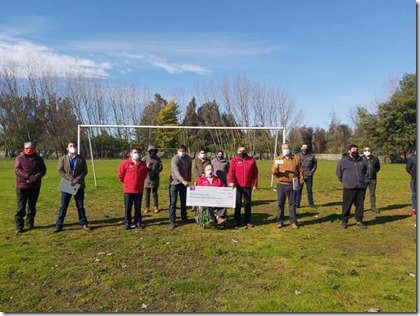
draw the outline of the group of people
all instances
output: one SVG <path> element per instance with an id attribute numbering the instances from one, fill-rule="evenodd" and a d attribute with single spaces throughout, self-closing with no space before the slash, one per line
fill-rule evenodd
<path id="1" fill-rule="evenodd" d="M 233 224 L 235 228 L 253 228 L 251 207 L 252 193 L 258 186 L 258 169 L 256 161 L 252 156 L 248 155 L 246 146 L 240 145 L 237 149 L 237 153 L 229 163 L 222 150 L 218 151 L 215 158 L 210 160 L 206 149 L 201 148 L 193 161 L 188 154 L 188 148 L 181 144 L 177 149 L 177 154 L 172 158 L 169 183 L 169 224 L 172 229 L 177 227 L 176 205 L 179 196 L 181 221 L 188 224 L 186 200 L 188 186 L 236 187 L 236 201 Z M 158 189 L 163 165 L 155 146 L 149 146 L 146 155 L 142 158 L 140 149 L 135 147 L 130 149 L 129 158 L 120 163 L 117 176 L 123 185 L 125 210 L 124 223 L 125 229 L 144 228 L 141 209 L 143 195 L 145 191 L 145 213 L 152 211 L 150 201 L 153 196 L 153 212 L 159 213 Z M 317 168 L 317 159 L 310 152 L 307 144 L 301 145 L 301 153 L 297 155 L 293 154 L 289 144 L 285 143 L 281 145 L 282 152 L 275 160 L 271 170 L 277 181 L 277 228 L 283 228 L 285 224 L 285 204 L 288 199 L 290 228 L 299 229 L 295 210 L 300 207 L 303 188 L 306 184 L 308 203 L 311 208 L 315 208 L 312 190 L 314 174 Z M 374 156 L 370 147 L 365 147 L 361 156 L 356 145 L 350 145 L 337 164 L 336 174 L 343 186 L 341 225 L 345 230 L 348 226 L 351 207 L 355 205 L 356 225 L 361 228 L 367 228 L 363 221 L 365 191 L 369 188 L 371 209 L 375 212 L 381 212 L 376 206 L 375 192 L 380 164 L 378 157 Z M 15 215 L 16 233 L 22 233 L 24 229 L 24 218 L 26 214 L 26 225 L 29 230 L 34 228 L 37 202 L 41 186 L 41 180 L 47 171 L 43 158 L 37 153 L 33 142 L 26 142 L 23 151 L 16 159 L 15 165 L 17 204 L 17 211 Z M 59 158 L 58 172 L 74 191 L 60 190 L 61 202 L 55 226 L 54 233 L 62 232 L 67 210 L 72 196 L 74 197 L 81 230 L 90 231 L 84 205 L 85 178 L 88 172 L 86 161 L 77 151 L 77 142 L 71 141 L 66 146 L 67 154 Z M 410 183 L 412 208 L 411 214 L 416 216 L 416 152 L 408 160 L 406 168 L 411 177 Z M 210 208 L 209 219 L 211 224 L 219 224 L 226 221 L 226 208 L 216 209 Z M 134 219 L 131 213 L 134 205 Z M 241 213 L 242 206 L 244 211 L 243 217 Z"/>

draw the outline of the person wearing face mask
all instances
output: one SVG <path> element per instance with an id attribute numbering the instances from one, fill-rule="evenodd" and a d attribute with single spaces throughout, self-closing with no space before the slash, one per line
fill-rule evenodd
<path id="1" fill-rule="evenodd" d="M 70 141 L 67 145 L 66 149 L 68 154 L 59 158 L 58 171 L 61 177 L 67 179 L 72 185 L 81 184 L 77 192 L 74 196 L 76 206 L 79 220 L 82 230 L 86 231 L 90 230 L 84 206 L 84 200 L 85 178 L 88 172 L 86 161 L 81 155 L 77 154 L 77 145 L 76 141 Z M 58 216 L 54 233 L 62 231 L 67 210 L 70 202 L 73 195 L 69 193 L 61 191 L 60 193 L 61 201 L 61 205 L 58 211 Z"/>
<path id="2" fill-rule="evenodd" d="M 211 161 L 211 165 L 212 164 L 214 169 L 214 173 L 222 180 L 226 187 L 228 185 L 227 180 L 227 176 L 229 169 L 230 163 L 226 159 L 223 151 L 218 149 L 216 157 Z"/>
<path id="3" fill-rule="evenodd" d="M 192 164 L 191 159 L 187 153 L 187 147 L 184 145 L 180 145 L 177 150 L 177 155 L 174 156 L 171 161 L 170 187 L 169 191 L 170 195 L 169 220 L 171 229 L 175 228 L 178 225 L 175 223 L 176 217 L 176 207 L 178 195 L 179 194 L 181 206 L 181 218 L 184 223 L 188 223 L 186 202 L 187 188 L 191 180 L 191 170 Z"/>
<path id="4" fill-rule="evenodd" d="M 242 199 L 244 203 L 244 228 L 253 228 L 254 226 L 251 222 L 251 212 L 252 192 L 256 190 L 258 183 L 258 167 L 255 159 L 247 154 L 247 147 L 240 144 L 237 150 L 237 155 L 231 161 L 228 173 L 228 182 L 230 187 L 236 187 L 237 191 L 236 196 L 236 203 L 234 215 L 234 224 L 235 228 L 239 228 L 242 222 L 241 213 Z"/>
<path id="5" fill-rule="evenodd" d="M 377 174 L 380 170 L 380 162 L 378 157 L 374 156 L 370 147 L 366 146 L 364 149 L 363 161 L 367 167 L 367 172 L 366 170 L 365 178 L 366 188 L 369 188 L 371 210 L 376 213 L 380 213 L 380 210 L 376 208 L 376 198 L 375 194 L 377 182 Z"/>
<path id="6" fill-rule="evenodd" d="M 224 182 L 220 178 L 216 176 L 212 164 L 205 165 L 204 173 L 197 181 L 197 186 L 204 186 L 221 187 L 225 187 Z M 207 207 L 208 212 L 209 220 L 210 225 L 220 224 L 225 222 L 226 208 L 217 208 Z M 217 211 L 217 215 L 215 217 L 214 212 Z"/>
<path id="7" fill-rule="evenodd" d="M 132 228 L 132 208 L 134 203 L 134 227 L 142 229 L 144 226 L 142 222 L 141 209 L 142 196 L 146 177 L 148 176 L 149 170 L 145 162 L 140 159 L 140 150 L 135 147 L 130 150 L 130 157 L 121 163 L 117 175 L 118 179 L 123 183 L 125 212 L 125 229 L 128 230 Z"/>
<path id="8" fill-rule="evenodd" d="M 45 175 L 47 170 L 43 158 L 36 153 L 35 147 L 32 142 L 25 142 L 23 153 L 18 156 L 15 161 L 14 169 L 16 177 L 17 212 L 16 212 L 15 217 L 16 233 L 22 233 L 24 226 L 24 218 L 26 214 L 27 229 L 33 229 L 36 213 L 36 204 L 39 196 L 41 185 L 41 180 Z M 28 205 L 27 211 L 26 209 L 26 205 Z"/>
<path id="9" fill-rule="evenodd" d="M 158 191 L 160 179 L 160 174 L 163 169 L 163 165 L 161 159 L 157 155 L 158 150 L 154 145 L 150 145 L 147 150 L 148 154 L 145 155 L 142 160 L 145 162 L 148 168 L 148 174 L 145 180 L 145 208 L 144 212 L 146 213 L 149 212 L 150 203 L 150 199 L 151 193 L 153 194 L 154 210 L 155 213 L 159 213 L 158 195 Z"/>
<path id="10" fill-rule="evenodd" d="M 341 226 L 343 229 L 347 229 L 352 205 L 354 204 L 356 208 L 356 225 L 364 230 L 368 227 L 363 222 L 364 202 L 366 187 L 365 180 L 365 176 L 367 169 L 367 167 L 362 158 L 358 152 L 358 147 L 352 144 L 348 146 L 348 150 L 339 161 L 336 167 L 336 174 L 339 180 L 342 184 L 343 190 L 342 215 L 341 219 L 342 221 Z"/>
<path id="11" fill-rule="evenodd" d="M 203 148 L 201 149 L 200 149 L 196 157 L 193 161 L 192 166 L 192 168 L 194 172 L 195 180 L 194 184 L 196 184 L 197 179 L 202 176 L 204 172 L 204 168 L 206 165 L 211 163 L 211 162 L 207 155 L 207 150 Z"/>
<path id="12" fill-rule="evenodd" d="M 317 168 L 317 161 L 314 154 L 309 153 L 308 144 L 303 144 L 301 147 L 301 152 L 299 156 L 304 174 L 304 184 L 306 184 L 307 196 L 308 202 L 310 208 L 315 208 L 312 189 L 313 185 L 313 176 Z M 300 208 L 301 199 L 302 195 L 303 187 L 305 185 L 301 185 L 295 196 L 296 198 L 296 208 Z"/>
<path id="13" fill-rule="evenodd" d="M 297 181 L 302 186 L 304 182 L 304 173 L 302 168 L 300 158 L 296 155 L 292 155 L 289 144 L 285 143 L 281 145 L 282 154 L 275 158 L 275 162 L 271 169 L 272 173 L 277 179 L 277 199 L 278 205 L 277 224 L 276 228 L 280 228 L 284 227 L 285 202 L 287 197 L 289 204 L 289 221 L 292 229 L 298 229 L 299 227 L 296 214 L 296 198 L 295 196 L 299 189 L 299 187 L 294 187 L 293 181 Z"/>

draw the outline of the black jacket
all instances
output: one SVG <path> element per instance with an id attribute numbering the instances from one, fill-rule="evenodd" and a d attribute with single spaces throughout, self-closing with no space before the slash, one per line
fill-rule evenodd
<path id="1" fill-rule="evenodd" d="M 342 183 L 343 189 L 365 189 L 366 185 L 364 180 L 367 169 L 366 163 L 365 165 L 361 156 L 359 156 L 356 160 L 351 157 L 346 152 L 339 161 L 336 168 L 336 174 L 338 178 Z"/>
<path id="2" fill-rule="evenodd" d="M 301 153 L 299 156 L 301 161 L 301 165 L 304 173 L 304 177 L 307 178 L 308 178 L 312 177 L 315 172 L 317 168 L 317 161 L 314 155 L 309 153 L 305 155 Z"/>
<path id="3" fill-rule="evenodd" d="M 365 179 L 368 180 L 372 180 L 377 178 L 377 174 L 380 170 L 380 162 L 378 158 L 378 157 L 371 155 L 371 158 L 369 159 L 365 156 L 363 156 L 363 161 L 366 165 L 367 166 L 367 170 L 365 175 Z"/>
<path id="4" fill-rule="evenodd" d="M 406 170 L 410 175 L 411 177 L 411 179 L 416 180 L 416 165 L 417 161 L 416 154 L 414 154 L 410 156 L 407 161 Z"/>

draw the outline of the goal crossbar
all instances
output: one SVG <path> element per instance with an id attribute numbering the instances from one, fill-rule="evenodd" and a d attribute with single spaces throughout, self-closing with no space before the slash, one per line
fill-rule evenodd
<path id="1" fill-rule="evenodd" d="M 80 152 L 81 128 L 140 128 L 163 129 L 196 129 L 219 130 L 276 130 L 275 144 L 273 154 L 274 158 L 276 156 L 278 140 L 278 135 L 280 130 L 282 131 L 283 143 L 286 138 L 286 131 L 284 127 L 264 127 L 234 126 L 236 127 L 228 126 L 181 126 L 183 125 L 176 126 L 164 125 L 160 126 L 146 125 L 114 125 L 92 124 L 79 124 L 77 134 L 77 151 L 79 155 Z M 94 179 L 95 187 L 97 187 L 96 175 L 93 157 L 92 147 L 91 142 L 90 135 L 88 135 L 89 141 L 90 153 Z M 273 174 L 271 177 L 271 182 L 270 186 L 272 187 L 273 183 Z"/>

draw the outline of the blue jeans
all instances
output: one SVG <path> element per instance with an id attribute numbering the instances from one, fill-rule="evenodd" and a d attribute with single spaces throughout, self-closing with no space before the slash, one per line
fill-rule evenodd
<path id="1" fill-rule="evenodd" d="M 416 179 L 411 179 L 410 182 L 411 195 L 411 199 L 412 209 L 418 210 L 417 209 L 416 204 L 417 206 L 416 191 Z"/>
<path id="2" fill-rule="evenodd" d="M 307 195 L 309 205 L 312 206 L 314 205 L 313 195 L 312 191 L 313 181 L 313 177 L 306 177 L 305 176 L 304 181 L 306 185 Z M 295 196 L 296 205 L 299 207 L 300 207 L 302 193 L 303 189 L 303 184 L 300 189 L 301 190 L 297 190 Z"/>
<path id="3" fill-rule="evenodd" d="M 175 185 L 173 184 L 170 185 L 170 197 L 169 218 L 170 222 L 174 222 L 176 218 L 176 208 L 178 193 L 179 193 L 181 208 L 181 216 L 182 220 L 187 220 L 187 211 L 186 203 L 187 187 L 183 186 L 185 185 L 181 183 Z"/>
<path id="4" fill-rule="evenodd" d="M 61 229 L 63 226 L 69 204 L 71 200 L 72 195 L 68 193 L 63 192 L 59 192 L 61 193 L 61 206 L 58 212 L 58 217 L 56 223 L 56 228 Z M 84 207 L 84 189 L 79 188 L 79 189 L 74 197 L 75 202 L 78 214 L 79 221 L 81 226 L 88 225 Z"/>

